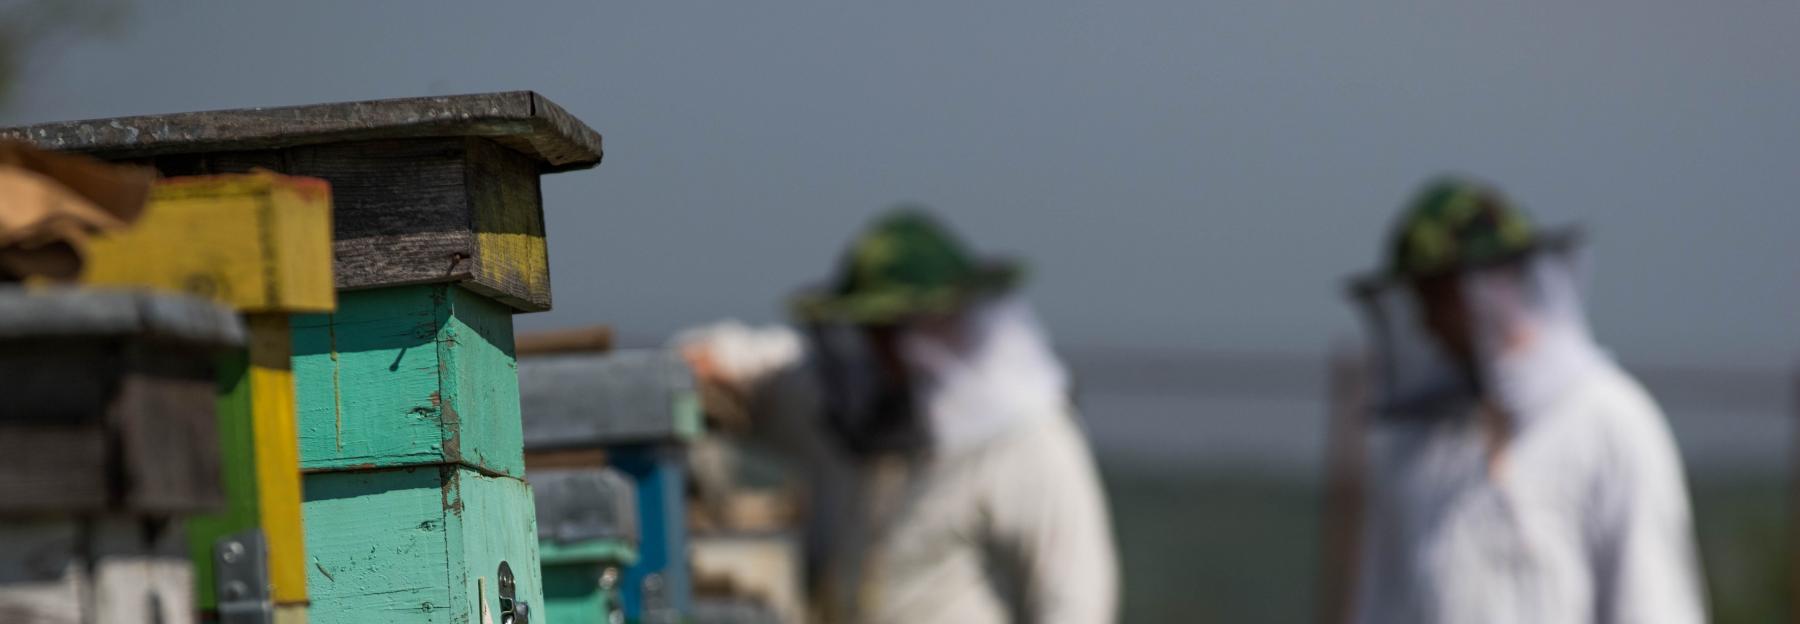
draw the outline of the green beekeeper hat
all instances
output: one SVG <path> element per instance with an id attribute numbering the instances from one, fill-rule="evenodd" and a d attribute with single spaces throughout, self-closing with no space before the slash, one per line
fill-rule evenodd
<path id="1" fill-rule="evenodd" d="M 1505 263 L 1545 247 L 1559 246 L 1574 241 L 1575 230 L 1543 231 L 1536 227 L 1526 214 L 1490 185 L 1462 177 L 1443 176 L 1428 182 L 1404 211 L 1393 233 L 1385 270 L 1389 279 L 1420 279 Z"/>
<path id="2" fill-rule="evenodd" d="M 1019 283 L 1024 273 L 1019 263 L 1003 260 L 978 260 L 941 223 L 917 206 L 904 206 L 889 211 L 870 226 L 845 251 L 835 275 L 825 285 L 798 293 L 790 301 L 791 312 L 799 322 L 838 322 L 865 325 L 891 324 L 914 316 L 951 312 L 979 297 L 1011 290 Z"/>

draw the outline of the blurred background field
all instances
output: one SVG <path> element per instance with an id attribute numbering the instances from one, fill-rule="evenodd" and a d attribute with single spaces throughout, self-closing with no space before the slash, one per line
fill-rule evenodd
<path id="1" fill-rule="evenodd" d="M 1325 424 L 1324 359 L 1182 353 L 1076 353 L 1071 358 L 1085 375 L 1085 422 L 1094 439 L 1111 500 L 1122 556 L 1125 622 L 1305 622 L 1316 621 L 1321 530 L 1322 464 Z M 1778 377 L 1685 371 L 1652 371 L 1642 375 L 1668 411 L 1686 460 L 1714 622 L 1729 624 L 1786 621 L 1789 605 L 1790 440 L 1793 434 L 1785 385 Z M 1180 379 L 1213 381 L 1175 384 Z"/>
<path id="2" fill-rule="evenodd" d="M 1122 622 L 1307 622 L 1316 619 L 1317 561 L 1321 501 L 1317 480 L 1229 471 L 1198 475 L 1102 461 L 1114 511 L 1126 581 Z M 1781 478 L 1699 478 L 1694 482 L 1697 525 L 1715 622 L 1726 624 L 1782 622 L 1788 613 L 1787 482 Z"/>

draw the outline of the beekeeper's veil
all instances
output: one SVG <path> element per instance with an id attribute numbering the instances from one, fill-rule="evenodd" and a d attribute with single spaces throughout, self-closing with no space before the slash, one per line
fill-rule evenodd
<path id="1" fill-rule="evenodd" d="M 1429 183 L 1406 210 L 1391 240 L 1386 267 L 1381 272 L 1352 281 L 1352 293 L 1371 329 L 1372 404 L 1382 416 L 1401 419 L 1429 418 L 1465 412 L 1478 400 L 1485 400 L 1526 422 L 1543 406 L 1606 361 L 1590 336 L 1580 293 L 1581 264 L 1578 232 L 1539 230 L 1494 188 L 1465 179 L 1445 178 Z"/>
<path id="2" fill-rule="evenodd" d="M 927 418 L 933 404 L 944 404 L 952 396 L 965 405 L 970 394 L 966 385 L 945 386 L 938 375 L 949 371 L 990 370 L 973 364 L 1015 360 L 1012 337 L 1024 331 L 1035 336 L 1036 323 L 1024 305 L 1001 305 L 1023 277 L 1020 264 L 1002 259 L 978 258 L 939 221 L 918 207 L 902 207 L 880 217 L 848 247 L 835 275 L 827 283 L 801 292 L 790 301 L 794 319 L 809 329 L 819 376 L 824 385 L 826 422 L 851 451 L 861 454 L 926 450 L 943 431 Z M 915 375 L 897 377 L 891 369 L 909 369 Z M 989 342 L 992 335 L 1009 339 Z M 893 352 L 880 353 L 883 343 Z"/>

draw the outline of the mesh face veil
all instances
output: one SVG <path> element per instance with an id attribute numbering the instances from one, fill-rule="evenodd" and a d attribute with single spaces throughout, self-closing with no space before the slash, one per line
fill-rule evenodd
<path id="1" fill-rule="evenodd" d="M 1370 406 L 1380 416 L 1397 420 L 1428 420 L 1465 412 L 1473 406 L 1477 397 L 1477 380 L 1472 370 L 1448 351 L 1443 343 L 1430 333 L 1425 309 L 1417 294 L 1404 283 L 1396 281 L 1363 282 L 1354 289 L 1354 298 L 1372 337 L 1369 352 Z"/>
<path id="2" fill-rule="evenodd" d="M 1546 248 L 1505 266 L 1468 272 L 1461 281 L 1461 290 L 1470 314 L 1476 358 L 1485 397 L 1511 416 L 1517 425 L 1527 425 L 1552 402 L 1591 374 L 1610 363 L 1610 359 L 1592 339 L 1581 296 L 1584 266 L 1581 250 L 1573 244 Z"/>
<path id="3" fill-rule="evenodd" d="M 1418 282 L 1395 279 L 1365 280 L 1353 290 L 1372 335 L 1373 407 L 1382 416 L 1397 419 L 1426 419 L 1464 413 L 1481 399 L 1527 421 L 1542 406 L 1607 360 L 1590 335 L 1580 292 L 1583 263 L 1579 247 L 1569 238 L 1546 244 L 1509 261 L 1468 269 L 1440 277 L 1442 295 L 1426 295 Z"/>
<path id="4" fill-rule="evenodd" d="M 827 425 L 853 454 L 862 455 L 895 452 L 911 452 L 926 448 L 930 441 L 925 425 L 918 417 L 911 388 L 902 380 L 884 371 L 865 328 L 853 324 L 821 322 L 808 326 L 815 352 L 813 367 L 821 382 L 824 413 Z"/>
<path id="5" fill-rule="evenodd" d="M 889 329 L 904 377 L 883 372 L 865 328 L 844 324 L 814 324 L 812 328 L 829 423 L 853 451 L 860 453 L 922 451 L 953 452 L 974 446 L 1025 420 L 1066 414 L 1069 407 L 1069 374 L 1055 354 L 1030 305 L 1017 296 L 982 298 L 959 313 L 930 319 L 913 319 Z"/>

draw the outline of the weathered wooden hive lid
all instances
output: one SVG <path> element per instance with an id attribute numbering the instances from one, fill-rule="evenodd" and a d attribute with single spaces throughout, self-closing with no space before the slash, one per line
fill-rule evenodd
<path id="1" fill-rule="evenodd" d="M 46 123 L 0 130 L 0 139 L 21 139 L 49 149 L 83 152 L 110 159 L 231 151 L 247 151 L 352 141 L 466 136 L 486 138 L 531 157 L 546 172 L 586 169 L 597 165 L 603 157 L 602 136 L 544 97 L 530 90 L 493 93 L 194 112 Z"/>
<path id="2" fill-rule="evenodd" d="M 518 370 L 526 450 L 548 450 L 603 447 L 621 444 L 683 442 L 699 435 L 701 420 L 693 375 L 677 352 L 669 350 L 625 350 L 606 353 L 545 356 L 519 359 Z"/>
<path id="3" fill-rule="evenodd" d="M 533 472 L 531 478 L 538 521 L 538 538 L 565 544 L 597 540 L 613 540 L 636 546 L 638 537 L 635 482 L 615 468 L 594 467 L 580 469 L 557 469 Z"/>
<path id="4" fill-rule="evenodd" d="M 133 338 L 185 344 L 201 347 L 228 348 L 243 345 L 245 337 L 242 322 L 231 309 L 202 299 L 180 294 L 127 290 L 0 287 L 0 341 L 69 338 Z"/>

